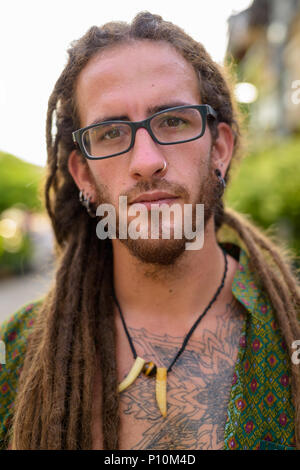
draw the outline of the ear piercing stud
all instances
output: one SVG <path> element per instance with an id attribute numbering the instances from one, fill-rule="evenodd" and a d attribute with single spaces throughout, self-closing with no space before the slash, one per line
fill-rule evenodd
<path id="1" fill-rule="evenodd" d="M 223 187 L 224 190 L 226 186 L 226 184 L 225 179 L 223 177 L 221 171 L 217 168 L 216 170 L 215 168 L 215 173 L 221 183 Z"/>

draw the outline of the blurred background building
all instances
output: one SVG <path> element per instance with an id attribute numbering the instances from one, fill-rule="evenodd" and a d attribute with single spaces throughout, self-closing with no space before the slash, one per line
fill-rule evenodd
<path id="1" fill-rule="evenodd" d="M 228 59 L 231 58 L 237 66 L 238 77 L 254 87 L 244 87 L 245 99 L 253 99 L 253 105 L 251 109 L 250 124 L 252 129 L 261 136 L 265 136 L 267 131 L 279 135 L 286 135 L 300 130 L 300 120 L 299 105 L 293 97 L 297 93 L 296 88 L 300 89 L 300 0 L 254 0 L 249 8 L 229 18 L 229 36 L 227 52 Z M 241 99 L 243 99 L 243 87 L 240 86 Z"/>

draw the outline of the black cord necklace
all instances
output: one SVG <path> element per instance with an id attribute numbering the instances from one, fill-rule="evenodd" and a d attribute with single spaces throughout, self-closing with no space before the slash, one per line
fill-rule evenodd
<path id="1" fill-rule="evenodd" d="M 224 257 L 225 265 L 222 281 L 213 297 L 203 312 L 194 323 L 185 337 L 181 346 L 168 368 L 163 367 L 158 369 L 152 361 L 148 362 L 136 355 L 137 354 L 124 319 L 119 303 L 113 291 L 113 297 L 120 314 L 121 319 L 135 362 L 129 373 L 119 385 L 119 392 L 123 391 L 131 385 L 137 378 L 141 371 L 147 376 L 153 376 L 156 372 L 156 397 L 159 408 L 163 416 L 165 417 L 167 413 L 167 402 L 166 398 L 167 380 L 167 373 L 169 373 L 176 362 L 185 349 L 192 334 L 202 319 L 217 299 L 224 285 L 227 273 L 228 266 L 226 254 L 225 250 L 222 249 Z"/>

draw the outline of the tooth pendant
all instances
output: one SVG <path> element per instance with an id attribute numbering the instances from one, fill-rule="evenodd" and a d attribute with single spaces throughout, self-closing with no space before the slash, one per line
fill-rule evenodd
<path id="1" fill-rule="evenodd" d="M 157 403 L 163 417 L 167 417 L 167 368 L 163 367 L 164 368 L 157 368 L 156 379 L 156 397 Z"/>
<path id="2" fill-rule="evenodd" d="M 121 392 L 127 388 L 134 382 L 141 372 L 144 366 L 145 362 L 145 360 L 137 356 L 135 361 L 131 369 L 128 374 L 120 384 L 119 383 L 118 391 Z"/>
<path id="3" fill-rule="evenodd" d="M 167 417 L 167 368 L 164 367 L 160 368 L 156 368 L 155 364 L 151 362 L 145 364 L 145 360 L 139 357 L 137 357 L 131 369 L 128 374 L 124 379 L 118 386 L 118 391 L 121 392 L 128 388 L 137 378 L 140 374 L 143 371 L 146 376 L 154 375 L 156 371 L 156 400 L 160 411 L 163 417 Z"/>

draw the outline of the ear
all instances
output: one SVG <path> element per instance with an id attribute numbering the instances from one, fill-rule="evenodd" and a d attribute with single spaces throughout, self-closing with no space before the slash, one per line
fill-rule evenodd
<path id="1" fill-rule="evenodd" d="M 73 150 L 69 155 L 68 164 L 68 169 L 74 180 L 79 189 L 80 190 L 84 190 L 88 195 L 89 193 L 92 197 L 94 193 L 94 182 L 87 162 L 83 162 L 81 157 L 77 150 Z"/>
<path id="2" fill-rule="evenodd" d="M 231 160 L 233 151 L 234 143 L 234 138 L 232 130 L 228 124 L 222 122 L 218 124 L 218 137 L 215 142 L 212 149 L 212 158 L 214 165 L 214 167 L 219 169 L 224 177 Z"/>

